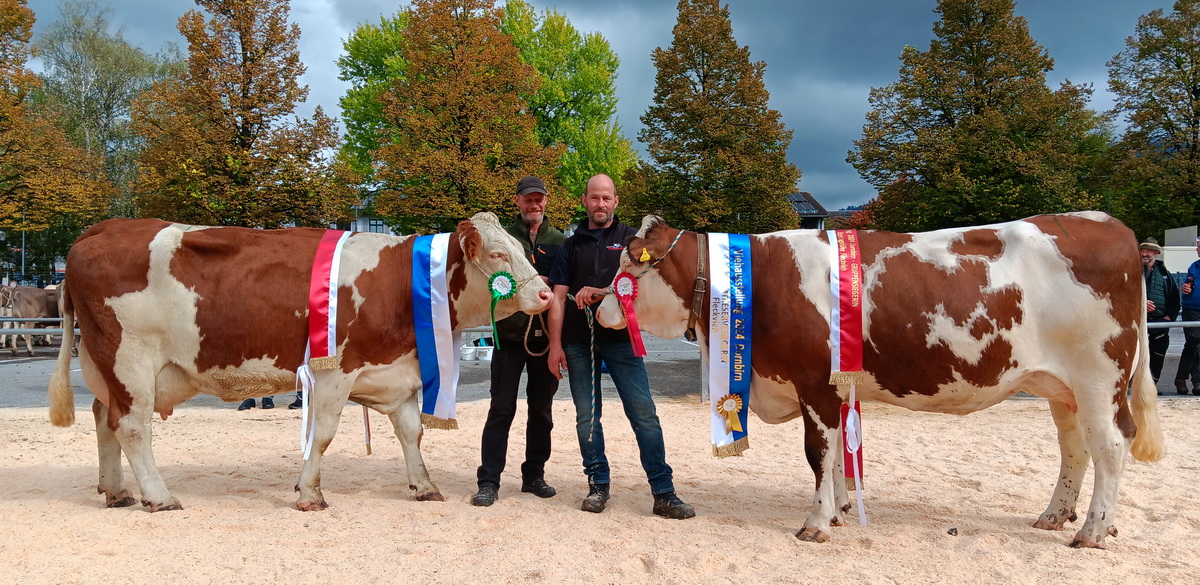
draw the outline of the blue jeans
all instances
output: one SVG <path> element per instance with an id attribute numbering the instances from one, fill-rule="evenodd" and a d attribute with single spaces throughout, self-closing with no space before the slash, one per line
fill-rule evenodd
<path id="1" fill-rule="evenodd" d="M 595 359 L 605 361 L 632 428 L 639 448 L 641 463 L 647 475 L 652 494 L 660 494 L 674 491 L 671 467 L 665 462 L 665 447 L 662 430 L 650 392 L 649 383 L 643 359 L 634 356 L 630 342 L 626 340 L 618 342 L 596 342 Z M 610 484 L 610 469 L 605 453 L 603 431 L 601 423 L 602 403 L 600 395 L 596 394 L 593 401 L 593 384 L 600 379 L 598 368 L 593 369 L 591 349 L 585 344 L 566 344 L 564 349 L 573 401 L 576 409 L 576 426 L 585 473 L 589 479 L 589 483 Z"/>

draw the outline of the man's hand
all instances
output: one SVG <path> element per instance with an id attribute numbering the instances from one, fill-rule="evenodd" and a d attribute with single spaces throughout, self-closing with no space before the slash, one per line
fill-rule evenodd
<path id="1" fill-rule="evenodd" d="M 1150 299 L 1146 300 L 1146 312 L 1149 313 L 1154 311 L 1156 306 L 1154 302 Z"/>
<path id="2" fill-rule="evenodd" d="M 1193 290 L 1193 284 L 1186 282 L 1181 287 L 1182 294 L 1190 295 Z"/>
<path id="3" fill-rule="evenodd" d="M 550 372 L 559 380 L 563 379 L 563 374 L 567 367 L 566 357 L 561 345 L 552 345 L 549 349 L 547 359 Z"/>
<path id="4" fill-rule="evenodd" d="M 607 289 L 587 286 L 583 286 L 574 296 L 578 309 L 583 309 L 587 306 L 603 300 Z"/>

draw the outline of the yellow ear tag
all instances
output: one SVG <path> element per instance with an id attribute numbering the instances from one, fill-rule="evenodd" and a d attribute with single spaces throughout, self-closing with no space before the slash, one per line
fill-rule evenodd
<path id="1" fill-rule="evenodd" d="M 641 255 L 639 258 L 639 262 L 646 262 L 652 259 L 648 252 L 647 248 L 643 248 Z"/>

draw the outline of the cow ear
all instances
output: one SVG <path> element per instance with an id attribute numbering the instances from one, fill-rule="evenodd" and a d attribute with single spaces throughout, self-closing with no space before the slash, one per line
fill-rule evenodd
<path id="1" fill-rule="evenodd" d="M 643 264 L 650 261 L 653 261 L 654 257 L 648 245 L 649 241 L 635 236 L 631 236 L 626 239 L 625 246 L 630 260 L 638 264 Z"/>
<path id="2" fill-rule="evenodd" d="M 459 237 L 459 241 L 465 256 L 470 261 L 478 261 L 482 244 L 482 238 L 472 222 L 465 219 L 458 224 L 457 231 Z"/>

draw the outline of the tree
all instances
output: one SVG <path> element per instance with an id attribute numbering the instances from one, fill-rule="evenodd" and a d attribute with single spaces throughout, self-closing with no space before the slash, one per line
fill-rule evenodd
<path id="1" fill-rule="evenodd" d="M 654 101 L 641 118 L 645 127 L 639 134 L 653 160 L 652 199 L 656 199 L 668 221 L 680 227 L 751 233 L 795 227 L 799 220 L 785 198 L 794 191 L 801 172 L 785 158 L 793 134 L 781 123 L 779 112 L 768 107 L 769 94 L 763 82 L 765 62 L 751 62 L 749 48 L 738 46 L 733 36 L 728 7 L 722 7 L 717 0 L 680 0 L 672 44 L 668 49 L 656 48 L 651 55 L 657 69 Z"/>
<path id="2" fill-rule="evenodd" d="M 1114 152 L 1111 182 L 1118 193 L 1115 205 L 1117 215 L 1142 235 L 1160 235 L 1165 228 L 1200 223 L 1200 0 L 1178 0 L 1169 15 L 1159 8 L 1139 18 L 1134 35 L 1126 39 L 1126 48 L 1108 62 L 1110 89 L 1116 97 L 1112 115 L 1125 117 L 1129 124 Z"/>
<path id="3" fill-rule="evenodd" d="M 195 0 L 211 19 L 193 9 L 180 18 L 178 28 L 188 42 L 187 70 L 177 78 L 160 81 L 133 104 L 133 129 L 147 142 L 139 157 L 140 174 L 136 202 L 139 214 L 201 224 L 273 227 L 291 224 L 322 226 L 347 218 L 350 206 L 358 201 L 342 180 L 341 169 L 327 159 L 339 143 L 335 122 L 318 106 L 310 120 L 294 116 L 295 108 L 309 92 L 296 81 L 305 71 L 297 49 L 300 27 L 289 23 L 287 0 Z"/>
<path id="4" fill-rule="evenodd" d="M 91 222 L 101 218 L 113 194 L 112 186 L 103 177 L 99 159 L 75 147 L 67 140 L 63 130 L 41 113 L 30 107 L 31 93 L 41 82 L 26 65 L 34 16 L 23 0 L 0 0 L 0 228 L 10 235 L 15 231 L 40 231 L 67 221 Z"/>
<path id="5" fill-rule="evenodd" d="M 907 46 L 901 54 L 900 80 L 888 86 L 872 89 L 869 100 L 872 107 L 862 134 L 847 159 L 880 193 L 867 207 L 876 227 L 901 231 L 920 230 L 1012 220 L 1039 213 L 1093 208 L 1098 200 L 1084 188 L 1084 179 L 1104 142 L 1093 137 L 1104 128 L 1104 119 L 1085 107 L 1092 89 L 1064 82 L 1056 92 L 1046 86 L 1046 73 L 1053 69 L 1053 60 L 1030 36 L 1024 19 L 1013 15 L 1013 0 L 939 0 L 936 12 L 942 16 L 933 28 L 935 38 L 926 52 Z"/>
<path id="6" fill-rule="evenodd" d="M 339 154 L 359 176 L 364 198 L 372 197 L 380 186 L 375 174 L 375 154 L 379 149 L 384 136 L 390 131 L 384 118 L 382 97 L 394 81 L 403 78 L 406 65 L 402 51 L 404 31 L 407 27 L 409 11 L 401 11 L 394 17 L 381 17 L 378 26 L 368 24 L 360 25 L 343 44 L 344 54 L 338 58 L 339 79 L 350 83 L 350 87 L 339 102 L 346 131 L 346 138 Z"/>
<path id="7" fill-rule="evenodd" d="M 521 61 L 511 40 L 499 30 L 499 15 L 491 0 L 414 0 L 403 42 L 403 52 L 407 65 L 404 76 L 396 80 L 383 98 L 385 127 L 393 129 L 378 152 L 378 178 L 397 188 L 378 193 L 374 209 L 402 231 L 450 231 L 458 220 L 478 212 L 510 208 L 514 185 L 522 175 L 553 176 L 562 148 L 541 146 L 534 135 L 535 120 L 521 96 L 537 92 L 539 80 L 536 70 Z M 565 204 L 562 197 L 551 197 L 552 204 Z M 551 207 L 551 217 L 562 212 Z"/>
<path id="8" fill-rule="evenodd" d="M 59 6 L 59 20 L 51 24 L 37 40 L 35 47 L 43 62 L 42 87 L 34 93 L 38 102 L 59 120 L 71 142 L 104 160 L 105 173 L 111 182 L 124 190 L 131 188 L 136 174 L 136 157 L 139 146 L 130 127 L 131 102 L 155 81 L 165 77 L 178 67 L 178 50 L 169 45 L 160 55 L 151 55 L 126 43 L 121 32 L 109 33 L 111 7 L 102 7 L 90 1 L 68 2 Z"/>
<path id="9" fill-rule="evenodd" d="M 545 146 L 565 145 L 566 149 L 558 164 L 557 179 L 569 194 L 582 195 L 588 179 L 597 173 L 606 173 L 619 182 L 622 175 L 637 162 L 637 155 L 615 121 L 617 104 L 615 82 L 619 60 L 606 39 L 598 33 L 580 34 L 562 14 L 548 8 L 539 18 L 530 5 L 520 0 L 509 0 L 505 7 L 500 29 L 511 37 L 523 61 L 536 69 L 541 79 L 540 87 L 534 94 L 523 96 L 537 122 L 535 132 L 539 142 Z"/>

